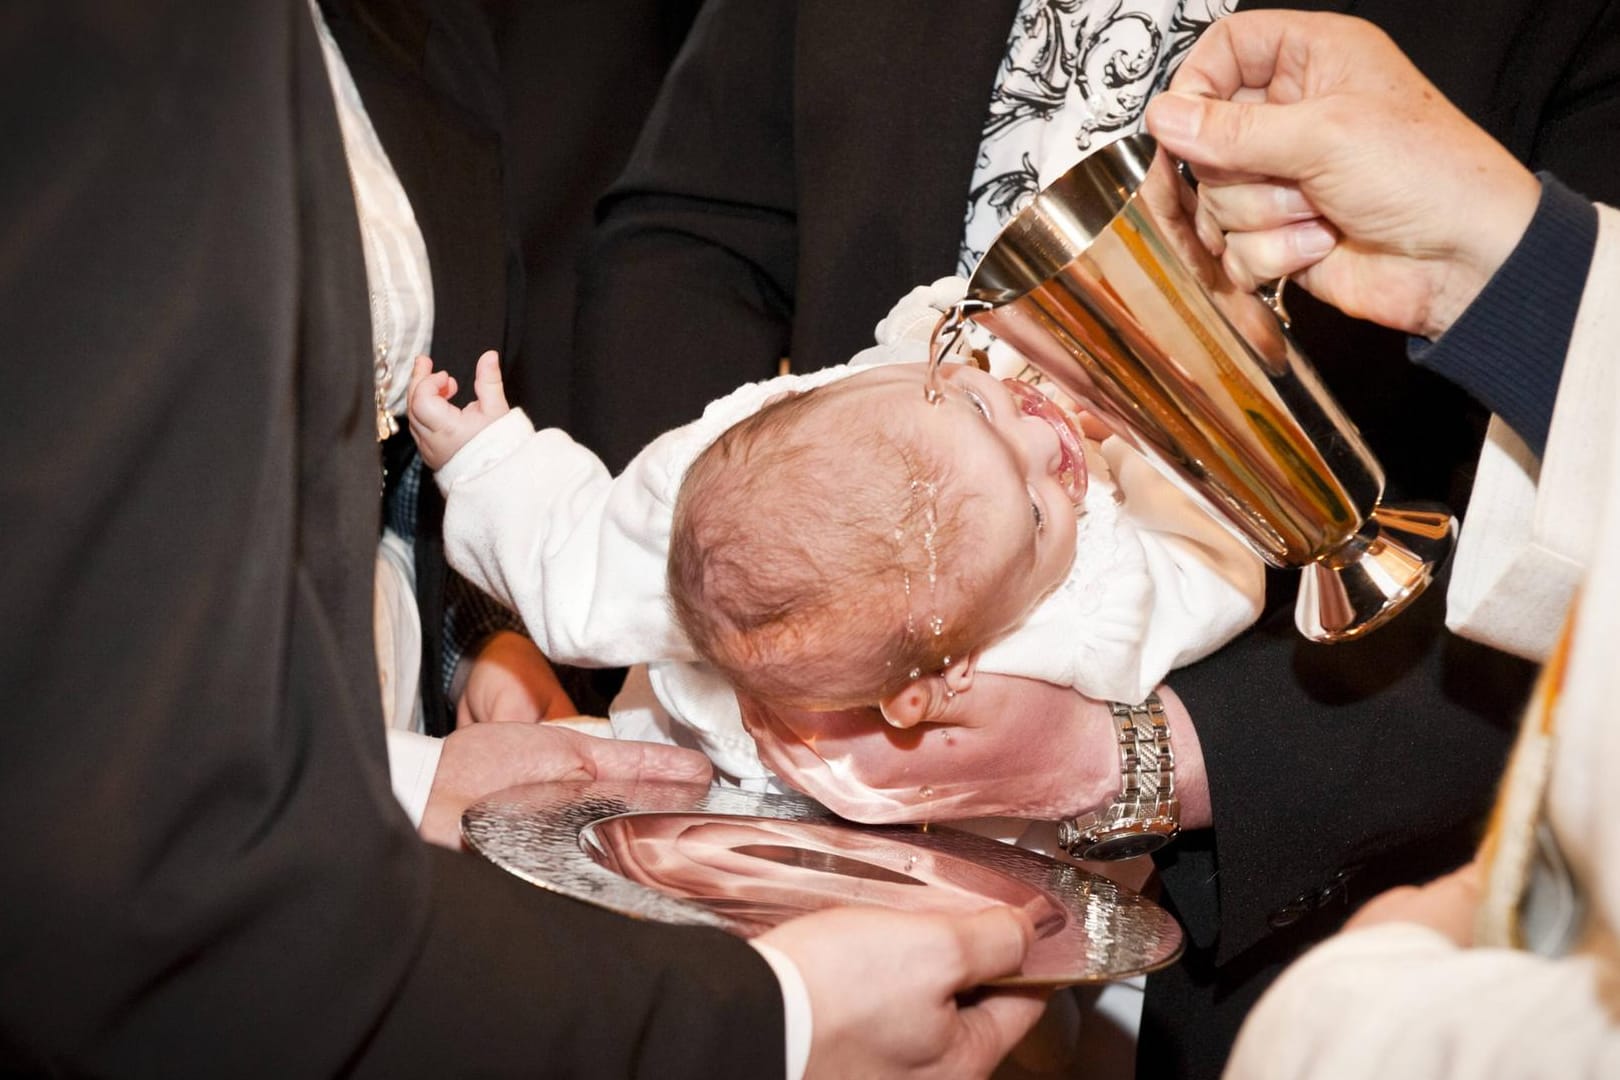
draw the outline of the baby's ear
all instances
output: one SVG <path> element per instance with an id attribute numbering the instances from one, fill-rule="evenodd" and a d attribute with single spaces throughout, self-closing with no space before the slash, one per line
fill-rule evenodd
<path id="1" fill-rule="evenodd" d="M 977 653 L 971 653 L 949 663 L 942 671 L 919 676 L 879 703 L 880 711 L 886 721 L 897 728 L 906 729 L 923 722 L 936 722 L 942 720 L 956 697 L 970 689 L 976 669 Z"/>
<path id="2" fill-rule="evenodd" d="M 889 725 L 902 729 L 908 729 L 928 719 L 930 714 L 937 708 L 935 697 L 943 698 L 943 686 L 937 695 L 933 683 L 944 683 L 938 675 L 925 675 L 911 681 L 893 694 L 880 701 L 879 705 L 880 713 Z"/>

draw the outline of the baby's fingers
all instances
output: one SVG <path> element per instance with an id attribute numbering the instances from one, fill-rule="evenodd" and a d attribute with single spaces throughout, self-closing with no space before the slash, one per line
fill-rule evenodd
<path id="1" fill-rule="evenodd" d="M 407 391 L 407 403 L 415 397 L 418 387 L 432 373 L 432 358 L 426 355 L 418 355 L 414 361 Z"/>
<path id="2" fill-rule="evenodd" d="M 420 355 L 415 359 L 407 390 L 407 403 L 414 402 L 417 398 L 419 390 L 424 386 L 428 387 L 427 393 L 446 399 L 454 396 L 457 386 L 454 378 L 446 372 L 434 372 L 432 366 L 432 358 L 426 355 Z"/>
<path id="3" fill-rule="evenodd" d="M 448 373 L 440 371 L 420 376 L 413 372 L 412 385 L 409 394 L 409 416 L 413 426 L 428 431 L 438 431 L 456 418 L 461 410 L 450 403 L 449 398 L 455 394 L 455 381 Z"/>
<path id="4" fill-rule="evenodd" d="M 491 349 L 482 354 L 477 361 L 474 386 L 476 400 L 484 414 L 491 418 L 498 418 L 511 410 L 505 395 L 498 354 Z"/>
<path id="5" fill-rule="evenodd" d="M 1095 441 L 1100 442 L 1112 436 L 1114 432 L 1107 422 L 1090 410 L 1076 410 L 1075 417 L 1082 434 L 1086 437 Z"/>

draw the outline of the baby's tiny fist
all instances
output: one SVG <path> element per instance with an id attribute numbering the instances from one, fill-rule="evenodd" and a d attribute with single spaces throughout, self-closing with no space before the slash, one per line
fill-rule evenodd
<path id="1" fill-rule="evenodd" d="M 417 357 L 408 391 L 408 419 L 410 430 L 425 464 L 437 471 L 469 437 L 457 434 L 462 411 L 449 401 L 456 391 L 456 382 L 447 372 L 433 371 L 430 357 Z"/>

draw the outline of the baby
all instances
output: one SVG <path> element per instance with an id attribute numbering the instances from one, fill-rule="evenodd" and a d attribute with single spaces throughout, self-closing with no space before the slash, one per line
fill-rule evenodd
<path id="1" fill-rule="evenodd" d="M 879 328 L 880 345 L 840 368 L 748 385 L 711 404 L 700 419 L 657 439 L 617 478 L 559 431 L 534 432 L 521 412 L 507 409 L 493 353 L 480 359 L 474 404 L 456 409 L 453 380 L 419 359 L 410 412 L 412 431 L 447 497 L 445 539 L 452 566 L 520 611 L 544 652 L 567 663 L 647 665 L 650 686 L 661 706 L 734 778 L 764 774 L 742 729 L 731 687 L 769 702 L 823 710 L 878 703 L 889 722 L 901 726 L 940 719 L 982 670 L 1046 679 L 1103 699 L 1139 701 L 1172 667 L 1205 656 L 1257 615 L 1264 578 L 1258 558 L 1117 438 L 1094 443 L 1039 390 L 960 364 L 946 365 L 938 402 L 924 399 L 926 337 L 938 289 L 909 296 Z"/>

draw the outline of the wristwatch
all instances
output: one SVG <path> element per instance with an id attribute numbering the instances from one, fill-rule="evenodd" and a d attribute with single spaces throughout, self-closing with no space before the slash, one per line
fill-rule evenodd
<path id="1" fill-rule="evenodd" d="M 1120 758 L 1121 782 L 1119 794 L 1107 807 L 1059 823 L 1058 844 L 1075 858 L 1094 860 L 1122 860 L 1158 850 L 1175 837 L 1180 829 L 1180 806 L 1174 790 L 1174 758 L 1165 710 L 1158 696 L 1150 693 L 1141 704 L 1110 703 Z"/>

